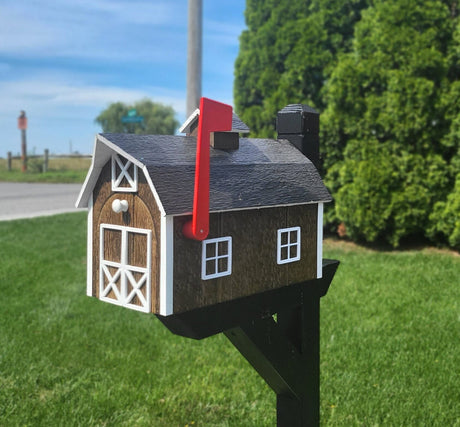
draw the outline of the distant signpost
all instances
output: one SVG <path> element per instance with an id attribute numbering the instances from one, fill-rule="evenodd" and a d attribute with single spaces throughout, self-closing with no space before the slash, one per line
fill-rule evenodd
<path id="1" fill-rule="evenodd" d="M 26 139 L 27 119 L 26 114 L 24 110 L 21 110 L 20 115 L 18 118 L 18 127 L 21 131 L 21 150 L 22 168 L 22 172 L 26 172 L 27 170 L 27 144 Z"/>
<path id="2" fill-rule="evenodd" d="M 139 116 L 137 115 L 137 111 L 136 109 L 132 109 L 128 111 L 127 115 L 122 117 L 122 123 L 143 123 L 144 119 L 144 117 L 143 116 Z"/>

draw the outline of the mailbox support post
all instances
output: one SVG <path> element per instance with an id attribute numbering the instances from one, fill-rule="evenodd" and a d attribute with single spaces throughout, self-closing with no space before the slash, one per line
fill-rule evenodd
<path id="1" fill-rule="evenodd" d="M 276 323 L 272 316 L 252 321 L 240 326 L 224 332 L 228 338 L 253 367 L 264 379 L 277 395 L 277 427 L 296 427 L 319 426 L 319 296 L 306 293 L 302 295 L 301 305 L 295 308 L 278 312 Z"/>

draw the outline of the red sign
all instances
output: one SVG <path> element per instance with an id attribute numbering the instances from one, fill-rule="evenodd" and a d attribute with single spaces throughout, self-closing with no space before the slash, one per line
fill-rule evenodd
<path id="1" fill-rule="evenodd" d="M 27 128 L 27 118 L 25 117 L 19 117 L 18 120 L 18 128 L 22 130 L 28 129 Z"/>

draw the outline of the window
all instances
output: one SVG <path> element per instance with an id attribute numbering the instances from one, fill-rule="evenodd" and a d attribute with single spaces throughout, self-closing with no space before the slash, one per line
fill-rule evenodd
<path id="1" fill-rule="evenodd" d="M 150 312 L 151 294 L 151 230 L 133 228 L 108 224 L 101 224 L 100 231 L 100 261 L 99 284 L 99 298 L 104 301 L 119 305 L 143 312 Z"/>
<path id="2" fill-rule="evenodd" d="M 112 155 L 112 191 L 127 192 L 137 192 L 137 185 L 138 181 L 137 172 L 137 166 L 127 159 L 121 158 L 116 155 Z"/>
<path id="3" fill-rule="evenodd" d="M 277 264 L 283 264 L 288 263 L 300 260 L 300 246 L 301 242 L 300 231 L 300 227 L 292 227 L 278 230 L 277 249 Z"/>
<path id="4" fill-rule="evenodd" d="M 219 238 L 204 240 L 202 243 L 202 280 L 206 280 L 219 277 L 230 275 L 232 270 L 232 237 L 222 237 L 224 238 Z"/>

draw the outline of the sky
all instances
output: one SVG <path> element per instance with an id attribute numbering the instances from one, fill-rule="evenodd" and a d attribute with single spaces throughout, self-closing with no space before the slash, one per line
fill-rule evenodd
<path id="1" fill-rule="evenodd" d="M 42 154 L 45 148 L 53 154 L 66 154 L 72 151 L 89 155 L 92 151 L 95 134 L 102 130 L 94 121 L 95 117 L 111 103 L 119 101 L 130 104 L 146 97 L 173 107 L 180 124 L 185 120 L 187 49 L 187 24 L 188 0 L 1 0 L 0 9 L 0 157 L 6 157 L 8 150 L 15 155 L 21 152 L 21 136 L 16 124 L 21 110 L 25 110 L 28 118 L 27 139 L 28 153 Z M 245 0 L 203 0 L 203 70 L 202 95 L 226 103 L 233 105 L 233 79 L 234 63 L 238 53 L 240 33 L 245 29 L 244 14 Z"/>

